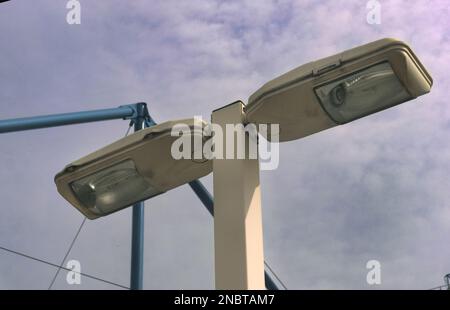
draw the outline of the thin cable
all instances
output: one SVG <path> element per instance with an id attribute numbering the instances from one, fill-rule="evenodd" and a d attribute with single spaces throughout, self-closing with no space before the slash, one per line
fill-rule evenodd
<path id="1" fill-rule="evenodd" d="M 0 246 L 0 249 L 7 252 L 32 260 L 51 266 L 56 268 L 60 268 L 65 270 L 68 271 L 74 272 L 86 277 L 102 282 L 119 287 L 126 289 L 129 289 L 129 287 L 124 286 L 120 284 L 116 283 L 106 280 L 81 272 L 76 272 L 68 268 L 37 258 L 17 251 L 13 250 Z"/>
<path id="2" fill-rule="evenodd" d="M 131 121 L 125 135 L 125 137 L 128 136 L 129 132 L 130 132 L 130 130 L 132 127 L 134 123 L 135 122 Z"/>
<path id="3" fill-rule="evenodd" d="M 87 218 L 85 216 L 80 226 L 79 227 L 77 232 L 71 243 L 69 248 L 64 257 L 59 267 L 48 288 L 48 290 L 50 290 L 54 283 L 59 273 L 59 272 L 67 258 L 77 238 L 80 233 L 82 228 L 85 223 Z"/>
<path id="4" fill-rule="evenodd" d="M 265 265 L 275 277 L 279 282 L 285 290 L 289 290 L 288 289 L 277 275 L 274 271 L 268 264 L 266 261 L 264 263 Z"/>

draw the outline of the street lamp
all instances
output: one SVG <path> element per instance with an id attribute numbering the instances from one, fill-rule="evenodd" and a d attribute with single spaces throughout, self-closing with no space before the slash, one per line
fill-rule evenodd
<path id="1" fill-rule="evenodd" d="M 251 96 L 245 109 L 246 121 L 250 123 L 279 124 L 279 141 L 287 141 L 301 138 L 306 136 L 374 113 L 391 107 L 412 99 L 429 92 L 432 85 L 432 78 L 410 48 L 404 42 L 393 39 L 383 39 L 345 51 L 336 55 L 306 64 L 286 73 L 265 84 Z"/>
<path id="2" fill-rule="evenodd" d="M 109 145 L 70 164 L 55 176 L 55 182 L 59 193 L 70 203 L 91 220 L 117 211 L 132 205 L 138 201 L 142 201 L 209 174 L 213 168 L 210 161 L 183 159 L 176 160 L 170 155 L 172 144 L 179 137 L 171 135 L 172 128 L 178 124 L 183 124 L 192 129 L 187 133 L 195 141 L 194 136 L 202 137 L 202 128 L 205 124 L 195 119 L 184 119 L 159 124 L 136 132 Z"/>
<path id="3" fill-rule="evenodd" d="M 168 122 L 139 131 L 69 165 L 54 178 L 60 194 L 90 219 L 106 215 L 206 175 L 213 171 L 214 195 L 214 228 L 216 289 L 265 289 L 262 218 L 258 158 L 215 158 L 211 160 L 185 159 L 174 159 L 171 153 L 171 147 L 176 138 L 170 135 L 171 128 L 178 123 L 188 124 L 194 136 L 201 135 L 204 143 L 202 132 L 195 132 L 195 119 Z M 432 85 L 432 78 L 410 48 L 403 42 L 393 39 L 382 39 L 299 67 L 267 83 L 250 96 L 247 106 L 241 100 L 212 111 L 212 123 L 223 130 L 222 150 L 228 147 L 227 139 L 234 139 L 236 132 L 227 131 L 227 125 L 265 124 L 279 124 L 279 136 L 275 141 L 291 141 L 372 114 L 428 93 Z M 252 140 L 247 132 L 245 149 L 249 149 Z M 266 138 L 272 141 L 273 133 L 268 130 Z M 203 148 L 202 144 L 195 146 Z"/>

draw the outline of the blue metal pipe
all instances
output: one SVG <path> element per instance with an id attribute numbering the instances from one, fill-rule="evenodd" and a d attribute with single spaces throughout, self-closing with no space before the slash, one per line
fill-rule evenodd
<path id="1" fill-rule="evenodd" d="M 142 290 L 143 286 L 143 269 L 144 261 L 143 263 L 144 245 L 144 202 L 139 202 L 134 204 L 132 208 L 132 239 L 131 260 L 130 283 L 130 289 L 135 290 Z"/>
<path id="2" fill-rule="evenodd" d="M 143 290 L 143 277 L 144 255 L 144 202 L 138 202 L 132 206 L 132 229 L 131 260 L 130 283 L 130 289 L 135 290 Z M 147 109 L 145 104 L 141 103 L 136 105 L 137 117 L 133 118 L 134 124 L 134 132 L 138 131 L 142 129 L 143 125 L 146 127 L 149 126 L 145 120 Z"/>
<path id="3" fill-rule="evenodd" d="M 0 120 L 0 133 L 4 133 L 18 131 L 52 127 L 75 124 L 100 121 L 123 118 L 124 119 L 133 118 L 137 111 L 133 108 L 134 104 L 127 106 L 122 106 L 117 108 L 78 112 L 48 115 L 32 117 L 20 118 L 4 120 Z"/>
<path id="4" fill-rule="evenodd" d="M 201 201 L 210 214 L 214 217 L 214 207 L 213 198 L 211 194 L 209 192 L 199 180 L 196 180 L 189 182 L 189 185 L 194 192 Z"/>

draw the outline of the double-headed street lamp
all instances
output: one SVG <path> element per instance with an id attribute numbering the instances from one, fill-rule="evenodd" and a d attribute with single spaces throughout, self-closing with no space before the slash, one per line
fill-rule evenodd
<path id="1" fill-rule="evenodd" d="M 213 171 L 214 191 L 215 279 L 217 289 L 264 289 L 264 263 L 261 206 L 258 158 L 214 158 L 200 161 L 185 159 L 174 159 L 170 151 L 175 138 L 170 135 L 170 129 L 177 121 L 165 123 L 140 131 L 118 141 L 69 165 L 54 178 L 60 194 L 90 219 L 106 215 L 206 175 Z M 236 135 L 225 130 L 226 125 L 279 124 L 279 141 L 291 141 L 363 117 L 413 99 L 429 92 L 432 85 L 432 78 L 409 47 L 403 42 L 392 39 L 382 39 L 299 67 L 267 83 L 250 97 L 247 106 L 239 101 L 216 110 L 212 114 L 212 123 L 223 129 L 224 141 Z M 193 128 L 195 120 L 181 120 Z M 269 132 L 266 137 L 270 141 L 274 133 Z M 247 135 L 245 143 L 248 150 L 250 142 Z M 193 136 L 202 134 L 193 130 Z M 229 146 L 223 142 L 222 148 Z"/>

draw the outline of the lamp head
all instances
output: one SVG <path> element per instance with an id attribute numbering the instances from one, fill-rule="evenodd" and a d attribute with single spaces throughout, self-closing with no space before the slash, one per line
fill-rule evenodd
<path id="1" fill-rule="evenodd" d="M 155 196 L 174 188 L 209 174 L 212 170 L 212 162 L 207 160 L 175 159 L 171 156 L 171 149 L 173 142 L 179 137 L 171 135 L 172 127 L 179 124 L 189 125 L 192 140 L 198 135 L 202 140 L 202 128 L 196 119 L 184 119 L 176 121 L 165 122 L 136 132 L 68 165 L 55 176 L 55 182 L 59 193 L 70 203 L 88 218 L 93 219 L 118 211 L 135 203 Z M 202 121 L 201 126 L 207 125 Z M 197 147 L 194 142 L 192 147 Z"/>
<path id="2" fill-rule="evenodd" d="M 432 85 L 432 78 L 410 48 L 403 42 L 393 39 L 383 39 L 345 51 L 336 55 L 303 65 L 267 83 L 250 96 L 245 110 L 247 122 L 259 124 L 280 124 L 279 141 L 287 141 L 301 138 L 306 136 L 377 112 L 415 98 L 429 92 Z"/>

